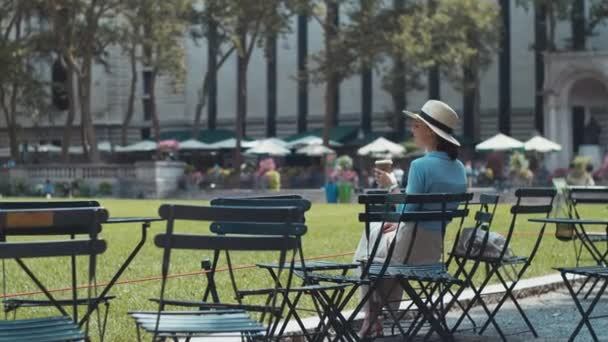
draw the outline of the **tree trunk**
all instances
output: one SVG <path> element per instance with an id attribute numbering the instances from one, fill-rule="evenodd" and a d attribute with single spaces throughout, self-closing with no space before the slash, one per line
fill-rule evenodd
<path id="1" fill-rule="evenodd" d="M 585 0 L 574 0 L 571 9 L 571 21 L 572 43 L 572 49 L 575 51 L 580 51 L 585 50 L 586 44 L 586 31 L 585 8 Z"/>
<path id="2" fill-rule="evenodd" d="M 81 91 L 80 96 L 82 125 L 86 140 L 82 142 L 83 148 L 86 151 L 88 144 L 88 157 L 89 161 L 94 163 L 99 162 L 100 158 L 97 143 L 95 128 L 93 122 L 91 110 L 91 69 L 92 57 L 88 56 L 84 56 L 83 74 L 80 79 L 81 83 L 80 87 Z"/>
<path id="3" fill-rule="evenodd" d="M 498 127 L 499 132 L 507 135 L 511 135 L 511 84 L 512 86 L 511 77 L 511 17 L 510 6 L 511 2 L 508 0 L 500 0 L 501 16 L 503 31 L 501 37 L 501 49 L 499 53 L 499 87 L 498 106 L 499 110 L 498 115 L 499 118 Z M 479 41 L 477 37 L 474 37 L 473 42 Z"/>
<path id="4" fill-rule="evenodd" d="M 13 123 L 9 125 L 7 124 L 8 133 L 9 137 L 9 143 L 10 147 L 11 157 L 13 160 L 18 162 L 21 161 L 19 150 L 19 147 L 17 131 L 17 127 L 18 126 Z"/>
<path id="5" fill-rule="evenodd" d="M 436 64 L 430 67 L 428 71 L 428 95 L 430 99 L 440 100 L 441 98 L 440 70 L 439 65 Z M 436 12 L 437 2 L 433 0 L 428 1 L 430 13 L 433 14 Z M 438 51 L 442 49 L 438 46 L 433 46 Z"/>
<path id="6" fill-rule="evenodd" d="M 67 73 L 67 92 L 69 104 L 66 120 L 64 127 L 62 143 L 62 162 L 67 163 L 71 160 L 68 152 L 68 148 L 71 143 L 71 139 L 73 127 L 73 123 L 76 115 L 76 93 L 74 87 L 74 72 L 68 64 Z"/>
<path id="7" fill-rule="evenodd" d="M 553 5 L 552 0 L 550 0 L 546 2 L 548 15 L 549 19 L 549 50 L 551 51 L 555 51 L 556 49 L 556 25 L 557 25 L 556 21 L 556 16 L 554 4 Z"/>
<path id="8" fill-rule="evenodd" d="M 336 102 L 338 93 L 338 76 L 333 70 L 329 70 L 328 72 L 325 91 L 325 109 L 323 133 L 323 143 L 325 146 L 329 146 L 330 134 L 331 128 L 336 124 L 337 104 Z M 326 0 L 327 13 L 325 19 L 325 63 L 329 63 L 333 60 L 334 52 L 333 42 L 337 34 L 336 19 L 337 21 L 337 6 L 333 0 Z"/>
<path id="9" fill-rule="evenodd" d="M 535 44 L 534 42 L 535 50 L 535 126 L 536 130 L 543 135 L 544 129 L 544 100 L 543 96 L 544 78 L 544 69 L 543 54 L 547 49 L 547 6 L 543 3 L 537 3 L 535 7 Z"/>
<path id="10" fill-rule="evenodd" d="M 150 100 L 150 105 L 152 121 L 155 141 L 158 143 L 160 140 L 160 123 L 158 114 L 157 109 L 155 92 L 155 88 L 157 77 L 157 71 L 155 70 L 151 72 L 150 83 L 150 94 L 149 92 Z"/>
<path id="11" fill-rule="evenodd" d="M 200 123 L 202 115 L 202 112 L 206 104 L 209 89 L 209 85 L 210 71 L 208 70 L 205 75 L 204 78 L 200 96 L 199 97 L 199 102 L 196 106 L 196 109 L 191 136 L 193 139 L 197 139 L 200 131 Z"/>
<path id="12" fill-rule="evenodd" d="M 134 111 L 135 93 L 138 80 L 137 72 L 137 68 L 136 53 L 135 46 L 132 46 L 132 50 L 130 54 L 131 72 L 131 77 L 130 90 L 127 108 L 121 129 L 121 143 L 123 146 L 127 144 L 127 138 L 128 128 L 132 119 Z"/>
<path id="13" fill-rule="evenodd" d="M 477 140 L 475 133 L 475 80 L 473 66 L 463 66 L 463 127 L 464 145 L 472 146 Z"/>
<path id="14" fill-rule="evenodd" d="M 395 125 L 398 139 L 402 140 L 405 136 L 405 117 L 402 112 L 407 106 L 406 90 L 405 67 L 405 63 L 402 61 L 400 56 L 395 56 L 394 67 L 393 83 L 391 93 L 391 97 L 393 101 L 394 119 L 390 122 Z"/>
<path id="15" fill-rule="evenodd" d="M 236 129 L 236 146 L 234 154 L 234 169 L 237 174 L 240 174 L 240 166 L 242 158 L 241 151 L 241 144 L 245 135 L 246 127 L 247 103 L 247 66 L 248 62 L 246 48 L 246 34 L 244 31 L 240 33 L 241 46 L 245 49 L 238 55 L 237 62 L 237 106 Z"/>

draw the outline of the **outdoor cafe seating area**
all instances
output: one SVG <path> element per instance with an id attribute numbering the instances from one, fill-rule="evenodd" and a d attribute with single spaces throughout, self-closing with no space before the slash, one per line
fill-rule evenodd
<path id="1" fill-rule="evenodd" d="M 499 194 L 388 194 L 379 190 L 370 190 L 359 195 L 358 227 L 352 227 L 354 235 L 364 234 L 369 238 L 366 257 L 349 262 L 310 259 L 304 237 L 310 229 L 306 216 L 312 204 L 300 195 L 282 195 L 215 199 L 206 205 L 161 204 L 156 217 L 114 217 L 96 201 L 0 202 L 0 257 L 4 260 L 13 260 L 43 294 L 45 299 L 5 298 L 3 303 L 6 314 L 52 307 L 51 316 L 25 319 L 7 316 L 0 323 L 0 341 L 79 341 L 91 338 L 103 340 L 106 330 L 116 328 L 102 320 L 113 302 L 125 299 L 111 291 L 145 244 L 153 244 L 159 251 L 155 265 L 159 270 L 158 292 L 130 294 L 150 298 L 155 310 L 132 307 L 124 319 L 132 323 L 140 340 L 187 341 L 197 338 L 235 338 L 245 340 L 275 340 L 292 337 L 307 341 L 359 341 L 388 335 L 403 340 L 435 338 L 448 342 L 466 334 L 486 335 L 490 331 L 506 342 L 515 332 L 501 324 L 499 317 L 505 303 L 513 302 L 526 336 L 538 338 L 536 325 L 518 303 L 517 284 L 535 262 L 543 239 L 555 238 L 572 243 L 577 255 L 576 265 L 561 265 L 558 269 L 572 299 L 571 320 L 579 322 L 568 338 L 573 341 L 585 328 L 594 340 L 598 340 L 595 330 L 602 326 L 592 312 L 608 287 L 608 221 L 583 217 L 580 209 L 586 205 L 604 211 L 608 202 L 608 187 L 568 187 L 557 184 L 551 188 L 520 188 L 515 191 L 515 201 L 509 205 L 508 227 L 495 227 L 496 209 L 501 199 Z M 375 240 L 370 237 L 370 225 L 375 222 L 414 223 L 413 248 L 418 224 L 439 221 L 444 235 L 448 224 L 457 231 L 455 241 L 442 241 L 442 260 L 434 264 L 408 263 L 409 253 L 399 265 L 391 262 L 394 239 L 383 262 L 376 259 L 381 233 Z M 97 284 L 98 265 L 103 262 L 108 243 L 104 239 L 104 230 L 114 223 L 128 223 L 140 228 L 139 240 L 106 284 Z M 202 253 L 210 258 L 203 265 L 206 280 L 189 299 L 173 298 L 171 275 L 175 253 Z M 52 258 L 71 267 L 70 298 L 58 298 L 28 264 L 34 259 Z M 372 335 L 359 333 L 360 317 L 375 292 L 382 303 L 382 330 Z M 257 266 L 267 277 L 254 289 L 243 283 L 243 270 L 233 260 L 243 254 L 258 262 Z M 399 303 L 393 303 L 382 287 L 388 280 L 405 292 Z M 224 296 L 215 282 L 221 271 L 228 272 L 232 296 Z M 485 289 L 494 278 L 502 288 L 497 300 L 487 300 Z M 149 239 L 147 233 L 152 222 L 162 223 L 165 228 Z M 513 240 L 527 238 L 527 250 L 512 251 Z M 498 228 L 507 229 L 501 244 L 497 243 L 493 232 Z M 483 307 L 484 319 L 469 315 L 474 306 Z M 473 291 L 473 300 L 460 301 L 463 291 Z M 186 234 L 181 228 L 189 222 L 199 228 Z M 448 311 L 459 312 L 458 320 L 446 320 Z M 580 257 L 583 252 L 592 255 L 593 262 L 588 264 Z M 430 209 L 404 210 L 402 203 Z M 77 262 L 80 258 L 85 272 L 77 275 Z M 86 278 L 87 284 L 80 292 L 75 285 Z M 99 320 L 97 329 L 89 329 L 90 320 Z M 312 326 L 305 318 L 311 316 L 318 318 Z"/>

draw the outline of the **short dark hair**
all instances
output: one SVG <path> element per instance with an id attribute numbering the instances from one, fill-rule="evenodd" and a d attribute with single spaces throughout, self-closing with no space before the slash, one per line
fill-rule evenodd
<path id="1" fill-rule="evenodd" d="M 451 160 L 454 160 L 458 158 L 459 151 L 459 147 L 456 145 L 452 143 L 437 135 L 437 144 L 436 148 L 438 151 L 445 152 Z"/>

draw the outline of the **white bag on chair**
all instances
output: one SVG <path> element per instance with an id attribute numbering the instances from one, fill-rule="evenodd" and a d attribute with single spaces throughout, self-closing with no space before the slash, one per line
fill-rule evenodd
<path id="1" fill-rule="evenodd" d="M 456 249 L 457 254 L 465 256 L 470 247 L 469 257 L 478 257 L 480 256 L 488 258 L 499 258 L 506 243 L 506 238 L 498 233 L 488 231 L 481 228 L 476 229 L 474 228 L 466 228 L 462 230 Z M 513 254 L 510 248 L 505 253 L 504 257 L 511 257 Z M 484 242 L 487 236 L 487 241 L 484 249 Z M 471 234 L 475 233 L 475 237 L 471 238 Z"/>

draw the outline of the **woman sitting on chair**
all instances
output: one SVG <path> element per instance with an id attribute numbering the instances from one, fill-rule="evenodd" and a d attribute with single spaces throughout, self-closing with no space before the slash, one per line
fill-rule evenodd
<path id="1" fill-rule="evenodd" d="M 464 193 L 467 189 L 466 171 L 462 163 L 457 159 L 460 144 L 452 135 L 459 119 L 455 111 L 442 101 L 428 100 L 419 113 L 404 111 L 412 120 L 410 128 L 417 146 L 426 150 L 426 155 L 412 162 L 409 171 L 406 193 L 411 194 L 436 193 Z M 442 235 L 440 222 L 425 222 L 418 226 L 411 253 L 408 252 L 414 229 L 414 223 L 404 223 L 397 229 L 397 223 L 385 223 L 381 228 L 381 223 L 372 224 L 369 240 L 371 249 L 378 234 L 382 234 L 380 244 L 374 258 L 373 262 L 385 262 L 390 244 L 396 238 L 396 244 L 390 260 L 395 263 L 420 264 L 431 264 L 441 260 Z M 359 336 L 364 337 L 373 337 L 382 334 L 382 325 L 378 318 L 383 304 L 382 296 L 395 310 L 399 306 L 402 294 L 402 290 L 398 283 L 393 281 L 383 281 L 376 292 L 371 295 L 363 310 L 366 314 Z M 389 192 L 399 193 L 400 189 L 389 174 L 379 169 L 375 169 L 375 178 L 380 187 L 389 188 Z M 355 261 L 367 260 L 368 241 L 364 233 L 355 253 Z M 367 292 L 368 287 L 362 287 L 362 299 Z M 398 213 L 403 208 L 397 208 Z"/>

